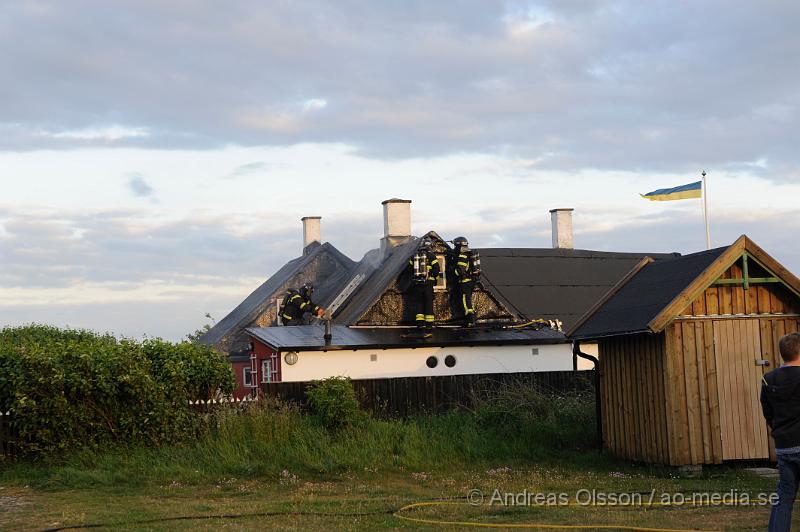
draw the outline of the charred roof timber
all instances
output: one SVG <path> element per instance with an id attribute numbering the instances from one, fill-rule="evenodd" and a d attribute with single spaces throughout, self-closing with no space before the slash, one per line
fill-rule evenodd
<path id="1" fill-rule="evenodd" d="M 311 249 L 309 247 L 315 242 L 321 244 L 321 217 L 317 216 L 308 216 L 301 218 L 303 225 L 303 254 L 307 255 Z"/>
<path id="2" fill-rule="evenodd" d="M 407 243 L 411 238 L 411 200 L 392 198 L 382 202 L 383 208 L 384 232 L 384 236 L 381 242 L 381 250 L 385 251 L 389 249 Z"/>

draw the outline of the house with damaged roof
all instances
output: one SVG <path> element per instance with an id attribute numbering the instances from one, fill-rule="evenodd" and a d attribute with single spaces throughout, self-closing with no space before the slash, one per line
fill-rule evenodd
<path id="1" fill-rule="evenodd" d="M 431 338 L 416 338 L 406 334 L 413 325 L 415 311 L 409 301 L 404 273 L 422 239 L 411 235 L 411 201 L 392 198 L 383 202 L 383 236 L 377 246 L 356 263 L 328 243 L 322 243 L 320 217 L 303 217 L 303 255 L 288 262 L 202 337 L 201 341 L 215 346 L 235 367 L 239 395 L 266 382 L 306 381 L 341 374 L 355 379 L 558 371 L 572 370 L 576 363 L 562 327 L 571 327 L 583 313 L 647 254 L 604 252 L 572 249 L 572 209 L 552 210 L 553 248 L 528 248 L 479 249 L 483 275 L 473 297 L 479 326 L 469 330 L 457 325 L 460 305 L 454 304 L 445 276 L 435 290 L 436 330 Z M 281 328 L 277 310 L 287 289 L 307 282 L 315 284 L 315 302 L 326 308 L 331 325 L 327 339 L 324 323 Z M 446 262 L 450 246 L 435 230 L 426 234 L 441 261 Z M 552 320 L 554 327 L 536 328 L 524 325 L 536 319 Z M 678 254 L 648 254 L 655 260 L 675 258 Z M 578 369 L 591 369 L 591 363 L 580 360 Z M 591 353 L 590 343 L 582 348 Z"/>

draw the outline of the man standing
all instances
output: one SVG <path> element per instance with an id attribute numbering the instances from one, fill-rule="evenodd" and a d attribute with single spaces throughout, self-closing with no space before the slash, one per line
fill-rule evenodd
<path id="1" fill-rule="evenodd" d="M 312 301 L 313 287 L 312 283 L 305 283 L 299 290 L 295 289 L 288 290 L 283 302 L 280 312 L 283 325 L 288 326 L 303 325 L 305 313 L 309 313 L 314 316 L 323 317 L 325 310 Z"/>
<path id="2" fill-rule="evenodd" d="M 475 322 L 475 312 L 473 304 L 472 297 L 475 285 L 480 275 L 480 260 L 477 254 L 469 249 L 468 241 L 464 236 L 453 239 L 453 243 L 455 247 L 455 256 L 456 262 L 454 270 L 456 285 L 455 289 L 457 300 L 461 306 L 464 314 L 464 325 L 472 327 Z"/>
<path id="3" fill-rule="evenodd" d="M 441 268 L 437 256 L 433 253 L 430 241 L 422 240 L 417 252 L 409 261 L 409 267 L 412 272 L 414 285 L 413 287 L 415 302 L 417 309 L 415 320 L 418 328 L 423 331 L 425 336 L 431 336 L 435 320 L 434 311 L 434 288 L 441 274 Z"/>
<path id="4" fill-rule="evenodd" d="M 778 461 L 779 479 L 777 488 L 778 502 L 773 506 L 769 523 L 769 531 L 791 531 L 791 520 L 792 508 L 800 480 L 800 333 L 791 333 L 782 337 L 779 342 L 779 350 L 784 363 L 781 367 L 769 372 L 762 378 L 761 399 L 763 413 L 773 437 Z"/>

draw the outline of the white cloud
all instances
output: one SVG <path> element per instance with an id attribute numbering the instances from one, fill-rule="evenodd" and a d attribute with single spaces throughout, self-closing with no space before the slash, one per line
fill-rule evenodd
<path id="1" fill-rule="evenodd" d="M 110 125 L 62 131 L 39 131 L 37 134 L 42 137 L 46 137 L 54 139 L 65 140 L 92 141 L 111 142 L 128 139 L 138 139 L 148 137 L 150 134 L 148 128 L 138 127 L 127 127 L 116 125 Z"/>
<path id="2" fill-rule="evenodd" d="M 319 98 L 313 98 L 303 101 L 302 107 L 304 112 L 312 112 L 318 110 L 324 109 L 328 104 L 327 100 Z"/>

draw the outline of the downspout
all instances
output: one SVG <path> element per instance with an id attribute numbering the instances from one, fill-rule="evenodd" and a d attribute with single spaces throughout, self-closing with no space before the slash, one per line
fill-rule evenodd
<path id="1" fill-rule="evenodd" d="M 597 434 L 597 443 L 599 450 L 603 451 L 603 443 L 602 413 L 600 387 L 600 371 L 598 358 L 588 354 L 584 353 L 580 350 L 580 342 L 577 340 L 573 340 L 572 348 L 573 356 L 573 369 L 577 372 L 577 356 L 592 362 L 594 366 L 593 384 L 595 391 L 596 430 Z"/>

